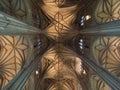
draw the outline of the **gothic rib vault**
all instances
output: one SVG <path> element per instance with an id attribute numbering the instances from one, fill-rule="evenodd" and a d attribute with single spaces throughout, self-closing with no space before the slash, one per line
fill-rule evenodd
<path id="1" fill-rule="evenodd" d="M 75 36 L 77 35 L 77 30 L 73 28 L 76 27 L 72 24 L 75 22 L 75 18 L 78 12 L 79 0 L 72 1 L 72 2 L 64 0 L 43 0 L 34 2 L 38 2 L 34 4 L 39 4 L 39 7 L 35 8 L 40 10 L 40 11 L 36 13 L 39 13 L 39 17 L 41 21 L 41 22 L 38 21 L 37 23 L 43 24 L 41 25 L 43 33 L 45 34 L 50 41 L 50 42 L 54 43 L 50 48 L 50 49 L 45 52 L 39 64 L 37 64 L 41 66 L 40 67 L 36 67 L 39 73 L 37 77 L 36 75 L 37 81 L 35 82 L 39 82 L 35 85 L 36 89 L 36 90 L 41 89 L 45 89 L 54 90 L 52 89 L 59 90 L 77 90 L 77 87 L 82 88 L 80 84 L 81 81 L 78 80 L 78 76 L 76 74 L 81 74 L 82 70 L 82 65 L 81 61 L 70 49 L 66 47 L 66 41 L 71 39 Z M 1 36 L 1 38 L 5 38 L 8 42 L 12 44 L 12 40 L 8 40 L 13 37 L 13 45 L 5 44 L 9 50 L 8 45 L 12 47 L 10 52 L 13 52 L 13 56 L 14 60 L 10 60 L 11 65 L 19 66 L 19 61 L 24 67 L 24 60 L 26 60 L 24 55 L 29 55 L 28 50 L 26 54 L 22 53 L 23 51 L 28 49 L 32 51 L 33 49 L 31 44 L 33 41 L 31 43 L 29 36 L 25 36 L 21 35 L 21 37 L 19 36 L 9 36 Z M 8 11 L 7 13 L 20 19 L 25 21 L 23 22 L 27 22 L 31 24 L 30 22 L 32 21 L 30 17 L 31 12 L 29 7 L 28 4 L 21 0 L 13 0 L 9 1 L 5 0 L 1 0 L 1 6 L 3 9 L 3 11 Z M 12 77 L 16 75 L 20 68 L 15 67 L 15 69 L 17 69 L 16 73 L 9 73 L 11 74 L 11 78 L 5 78 L 8 80 L 4 80 L 2 84 L 2 88 L 10 79 L 11 81 Z M 42 46 L 44 47 L 49 43 L 44 41 L 42 36 L 39 36 L 42 38 L 41 43 L 42 41 Z M 21 42 L 23 46 L 18 47 L 19 41 Z M 10 64 L 5 68 L 11 68 Z M 23 44 L 23 40 L 27 40 L 26 39 L 28 40 Z M 28 84 L 31 83 L 33 84 L 32 79 L 31 80 Z M 10 55 L 8 59 L 12 57 Z M 12 8 L 7 8 L 10 6 Z M 42 20 L 43 20 L 44 23 L 42 23 Z M 24 8 L 28 7 L 27 8 L 27 9 Z M 19 49 L 22 48 L 24 49 Z M 14 67 L 13 70 L 14 72 Z"/>
<path id="2" fill-rule="evenodd" d="M 67 0 L 0 0 L 0 10 L 12 16 L 17 17 L 16 20 L 0 12 L 0 19 L 4 28 L 8 30 L 13 24 L 14 26 L 13 30 L 18 28 L 17 34 L 21 32 L 18 31 L 24 28 L 29 34 L 29 31 L 35 33 L 40 32 L 40 34 L 32 35 L 11 35 L 12 33 L 8 31 L 8 35 L 1 35 L 0 38 L 0 89 L 2 89 L 13 77 L 17 75 L 19 71 L 26 67 L 30 62 L 31 57 L 35 58 L 37 52 L 36 49 L 39 51 L 44 52 L 41 59 L 39 61 L 37 66 L 33 66 L 37 69 L 32 73 L 23 90 L 111 90 L 92 70 L 88 68 L 88 67 L 80 58 L 75 52 L 76 51 L 80 52 L 91 58 L 95 58 L 96 62 L 106 69 L 110 72 L 115 76 L 119 77 L 119 47 L 119 37 L 109 37 L 103 36 L 105 37 L 93 36 L 83 35 L 79 35 L 79 31 L 84 28 L 88 27 L 91 25 L 98 24 L 106 22 L 110 22 L 114 20 L 118 20 L 120 16 L 119 11 L 120 13 L 120 7 L 119 9 L 120 1 L 118 0 L 101 0 L 93 4 L 93 2 L 97 0 Z M 83 26 L 80 26 L 81 22 L 88 13 L 92 16 L 92 19 L 85 21 Z M 80 40 L 84 41 L 85 46 L 84 50 L 80 50 L 79 44 L 81 46 Z M 21 20 L 25 23 L 21 23 L 17 21 L 17 19 Z M 31 27 L 29 26 L 34 25 L 38 28 Z M 30 28 L 35 30 L 35 32 L 32 30 L 28 30 Z M 3 20 L 8 23 L 4 24 Z M 95 10 L 92 8 L 96 7 Z M 24 24 L 26 23 L 30 25 Z M 17 83 L 16 86 L 17 88 Z"/>
<path id="3" fill-rule="evenodd" d="M 64 0 L 55 1 L 45 0 L 41 3 L 40 7 L 45 16 L 48 18 L 49 22 L 49 23 L 44 29 L 45 34 L 54 41 L 55 41 L 55 45 L 50 48 L 43 56 L 43 58 L 41 61 L 42 69 L 44 70 L 46 67 L 46 65 L 49 65 L 47 70 L 44 76 L 44 78 L 42 78 L 42 82 L 39 82 L 38 88 L 39 87 L 45 86 L 43 89 L 47 89 L 51 90 L 55 89 L 56 90 L 77 90 L 78 87 L 81 88 L 81 85 L 80 85 L 76 75 L 75 76 L 75 72 L 79 74 L 81 73 L 81 67 L 79 66 L 81 62 L 81 60 L 71 53 L 68 53 L 72 51 L 68 49 L 64 45 L 66 39 L 70 39 L 77 34 L 77 30 L 74 29 L 73 23 L 74 23 L 77 11 L 77 9 L 78 1 L 72 1 L 76 3 L 69 5 L 69 3 L 71 3 Z M 51 80 L 52 81 L 48 83 L 47 80 Z M 46 87 L 46 81 L 48 84 L 48 86 Z M 49 87 L 49 84 L 50 85 L 52 86 Z"/>

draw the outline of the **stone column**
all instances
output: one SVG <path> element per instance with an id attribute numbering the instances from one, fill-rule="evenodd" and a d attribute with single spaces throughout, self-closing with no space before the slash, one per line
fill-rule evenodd
<path id="1" fill-rule="evenodd" d="M 114 36 L 118 35 L 119 37 L 120 33 L 120 20 L 116 20 L 116 21 L 109 22 L 101 24 L 96 25 L 85 29 L 80 31 L 79 34 L 86 35 L 86 34 L 89 35 L 95 35 L 93 36 L 98 35 L 96 36 L 101 35 L 108 35 L 106 36 L 110 35 L 108 36 Z"/>
<path id="2" fill-rule="evenodd" d="M 40 61 L 41 58 L 43 53 L 45 53 L 43 51 L 39 52 L 38 48 L 37 51 L 36 49 L 34 53 L 36 53 L 35 58 L 31 60 L 28 61 L 30 62 L 26 62 L 26 63 L 16 76 L 1 90 L 22 90 L 24 87 L 27 81 L 28 79 L 29 81 L 29 78 L 34 71 L 36 67 Z"/>
<path id="3" fill-rule="evenodd" d="M 41 33 L 41 30 L 32 26 L 29 25 L 21 21 L 16 19 L 13 17 L 2 12 L 0 12 L 0 35 L 24 35 L 37 34 L 37 35 Z"/>
<path id="4" fill-rule="evenodd" d="M 86 57 L 87 56 L 81 55 L 79 56 L 78 57 L 82 59 L 82 61 L 96 73 L 105 83 L 109 85 L 109 88 L 110 86 L 112 90 L 120 90 L 120 82 L 119 78 L 118 78 L 114 76 L 109 72 L 101 66 L 95 62 L 94 61 L 96 60 L 91 60 Z"/>

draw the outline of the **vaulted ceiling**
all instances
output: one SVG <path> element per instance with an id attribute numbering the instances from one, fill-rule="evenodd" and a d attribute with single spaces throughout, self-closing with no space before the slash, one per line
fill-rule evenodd
<path id="1" fill-rule="evenodd" d="M 85 9 L 85 6 L 89 4 L 88 0 L 86 2 L 82 0 L 44 0 L 29 0 L 28 4 L 27 1 L 21 0 L 0 0 L 1 10 L 2 11 L 19 19 L 27 23 L 32 24 L 32 23 L 37 27 L 43 31 L 44 35 L 40 35 L 41 41 L 41 47 L 43 48 L 47 48 L 45 47 L 49 46 L 49 49 L 44 53 L 42 58 L 39 63 L 36 71 L 38 71 L 39 72 L 36 83 L 36 90 L 42 90 L 40 89 L 49 90 L 76 90 L 78 89 L 83 90 L 80 88 L 85 88 L 87 89 L 89 87 L 85 87 L 85 84 L 88 80 L 88 70 L 82 63 L 81 59 L 77 57 L 75 53 L 71 49 L 70 45 L 70 41 L 72 44 L 74 42 L 72 41 L 76 36 L 81 28 L 79 24 L 81 17 L 81 16 L 85 14 L 80 12 L 84 11 L 83 8 Z M 6 61 L 10 60 L 8 66 L 4 69 L 6 70 L 11 69 L 11 73 L 7 72 L 11 77 L 4 79 L 3 83 L 4 83 L 2 87 L 10 80 L 11 80 L 13 76 L 15 76 L 21 67 L 18 67 L 24 65 L 25 60 L 29 54 L 28 52 L 32 50 L 32 42 L 37 42 L 30 39 L 29 36 L 1 36 L 0 38 L 2 42 L 3 51 L 10 49 L 11 55 L 7 51 L 8 55 L 4 53 L 1 54 L 5 54 L 0 57 L 3 58 L 7 56 L 7 57 Z M 11 65 L 10 64 L 16 66 L 12 69 Z M 2 60 L 3 63 L 6 60 Z M 89 86 L 89 83 L 86 85 Z M 13 55 L 13 60 L 12 58 Z M 3 74 L 2 77 L 4 76 Z"/>
<path id="2" fill-rule="evenodd" d="M 84 82 L 82 79 L 83 78 L 87 78 L 87 74 L 84 75 L 84 77 L 82 76 L 83 66 L 81 61 L 82 60 L 78 58 L 74 52 L 67 47 L 65 46 L 68 46 L 64 44 L 65 42 L 66 41 L 71 39 L 77 35 L 80 28 L 81 27 L 74 23 L 77 23 L 76 18 L 82 7 L 80 7 L 81 0 L 76 0 L 72 1 L 68 0 L 43 0 L 39 1 L 35 0 L 37 1 L 32 1 L 34 4 L 33 3 L 33 7 L 37 6 L 37 8 L 34 8 L 33 11 L 34 12 L 37 14 L 40 19 L 40 27 L 48 38 L 53 40 L 55 42 L 53 46 L 44 54 L 42 59 L 41 61 L 41 65 L 40 65 L 42 69 L 41 72 L 46 72 L 42 78 L 37 78 L 41 81 L 37 86 L 38 88 L 42 87 L 43 89 L 54 90 L 77 90 L 77 88 L 81 89 L 82 87 L 85 88 L 85 84 L 88 80 L 89 79 L 84 79 Z M 47 84 L 48 81 L 46 80 L 50 80 L 49 84 Z M 81 86 L 81 82 L 82 84 L 84 86 Z M 72 39 L 70 42 L 72 43 Z M 33 2 L 37 2 L 35 3 Z M 89 85 L 88 83 L 87 85 Z M 80 20 L 80 17 L 79 18 Z M 86 74 L 86 71 L 85 72 Z M 42 76 L 42 73 L 41 74 Z M 81 80 L 80 78 L 81 77 Z"/>
<path id="3" fill-rule="evenodd" d="M 0 84 L 1 82 L 0 89 L 7 84 L 18 72 L 24 65 L 27 59 L 29 59 L 31 54 L 34 50 L 36 46 L 36 43 L 40 42 L 41 47 L 39 50 L 43 49 L 46 50 L 37 66 L 36 65 L 36 70 L 32 78 L 28 83 L 29 87 L 31 82 L 33 83 L 35 82 L 35 90 L 79 90 L 89 90 L 90 84 L 90 77 L 89 79 L 90 74 L 94 74 L 93 75 L 91 80 L 96 80 L 94 81 L 98 83 L 92 83 L 95 85 L 95 89 L 98 88 L 98 90 L 104 87 L 104 84 L 93 72 L 89 71 L 89 69 L 76 54 L 73 50 L 79 51 L 80 38 L 84 38 L 88 40 L 84 43 L 88 49 L 87 45 L 89 45 L 90 38 L 82 35 L 78 35 L 78 31 L 90 25 L 87 23 L 91 23 L 92 20 L 86 21 L 84 26 L 81 26 L 81 20 L 82 16 L 91 15 L 95 14 L 96 22 L 92 23 L 93 24 L 107 22 L 114 20 L 119 19 L 119 0 L 108 0 L 104 1 L 104 0 L 99 1 L 98 7 L 94 9 L 97 0 L 0 0 L 0 10 L 12 16 L 17 17 L 17 19 L 21 20 L 29 24 L 31 24 L 40 29 L 43 33 L 38 36 L 21 35 L 13 36 L 0 36 L 0 69 L 2 73 L 0 73 Z M 93 55 L 100 64 L 104 67 L 114 72 L 112 73 L 119 76 L 119 68 L 115 67 L 116 71 L 111 67 L 117 66 L 119 67 L 116 58 L 120 59 L 119 58 L 119 45 L 118 43 L 119 39 L 118 37 L 97 37 L 96 41 L 93 44 L 92 51 L 94 52 Z M 111 66 L 111 61 L 115 61 Z M 24 90 L 33 90 L 29 88 Z M 107 57 L 111 54 L 110 59 Z M 112 4 L 114 7 L 110 8 Z M 86 56 L 88 53 L 86 50 Z M 34 77 L 35 81 L 33 81 L 32 81 Z M 115 49 L 113 53 L 113 48 Z M 106 47 L 108 47 L 107 49 L 106 51 Z M 103 52 L 105 53 L 103 56 Z M 82 50 L 81 51 L 83 54 Z"/>

